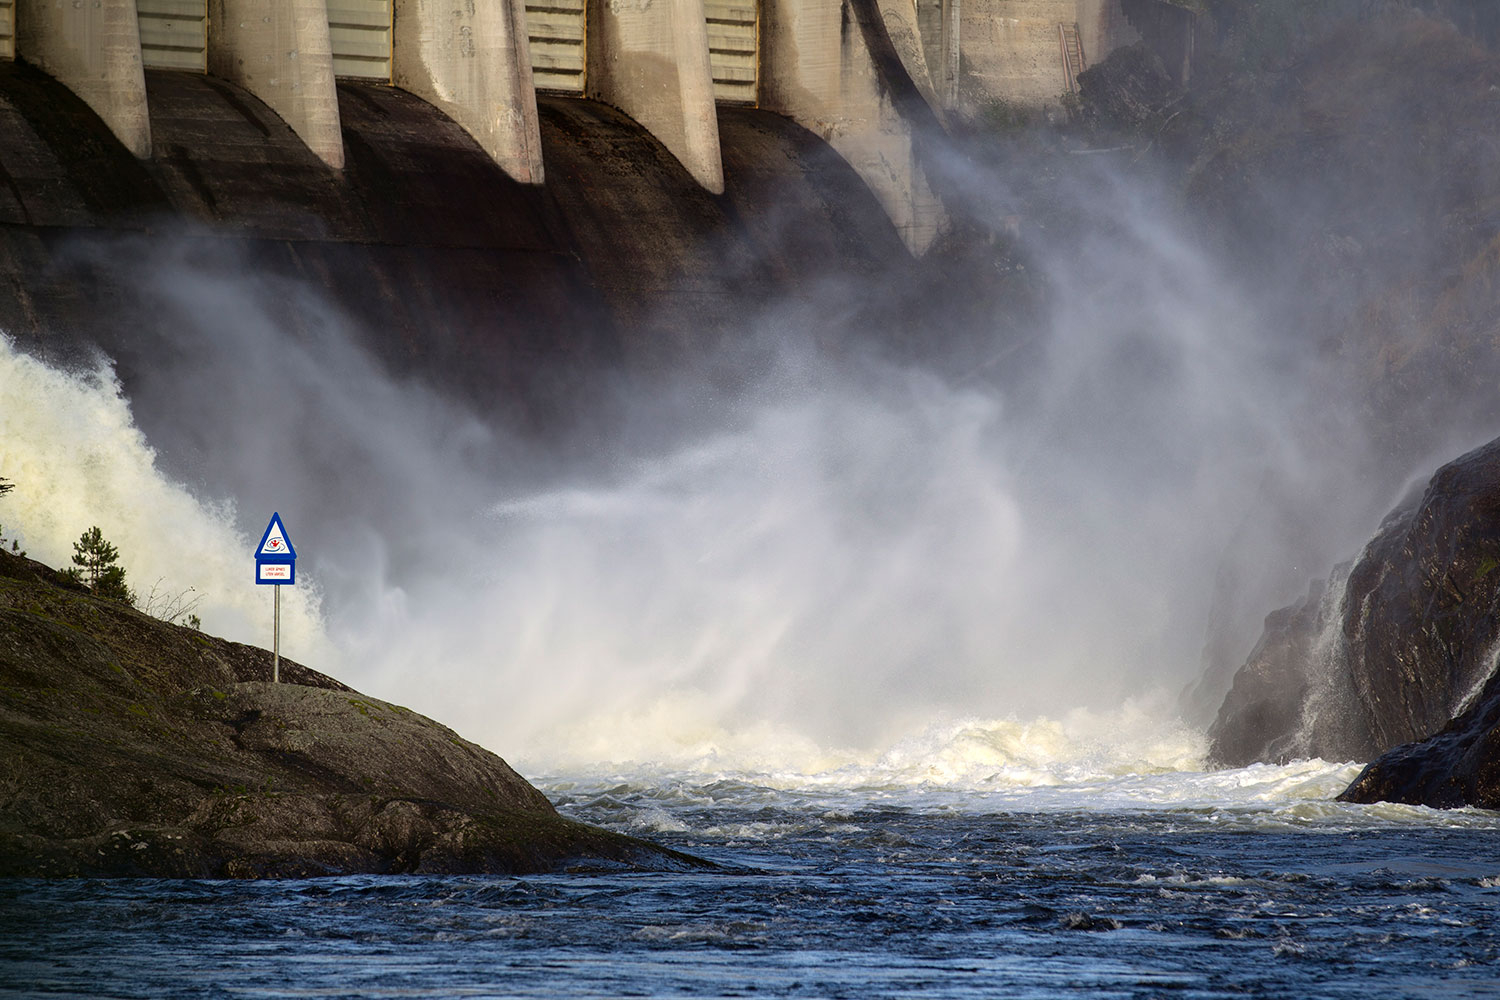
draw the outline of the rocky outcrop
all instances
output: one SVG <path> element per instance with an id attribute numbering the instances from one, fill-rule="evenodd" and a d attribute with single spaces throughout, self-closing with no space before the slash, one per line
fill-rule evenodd
<path id="1" fill-rule="evenodd" d="M 1442 808 L 1473 806 L 1488 809 L 1500 809 L 1500 675 L 1496 675 L 1464 711 L 1431 737 L 1389 750 L 1371 763 L 1339 797 L 1343 801 L 1366 803 L 1388 801 Z"/>
<path id="2" fill-rule="evenodd" d="M 1252 762 L 1281 760 L 1295 755 L 1295 745 L 1302 734 L 1304 711 L 1312 691 L 1314 672 L 1310 667 L 1318 637 L 1327 631 L 1326 586 L 1318 581 L 1302 601 L 1267 615 L 1261 638 L 1236 676 L 1211 730 L 1213 760 L 1225 766 L 1243 766 Z"/>
<path id="3" fill-rule="evenodd" d="M 80 592 L 42 565 L 0 552 L 0 875 L 211 877 L 294 877 L 361 872 L 529 872 L 582 863 L 658 868 L 697 865 L 694 859 L 563 818 L 542 795 L 495 755 L 408 709 L 366 696 L 303 666 L 282 660 L 280 684 L 271 683 L 271 653 L 149 618 L 125 605 Z"/>
<path id="4" fill-rule="evenodd" d="M 1420 498 L 1393 511 L 1348 573 L 1346 582 L 1329 588 L 1327 596 L 1272 615 L 1256 652 L 1238 674 L 1210 732 L 1214 760 L 1230 766 L 1294 756 L 1369 760 L 1394 747 L 1423 739 L 1446 726 L 1493 673 L 1500 622 L 1500 440 L 1469 453 L 1437 471 Z"/>

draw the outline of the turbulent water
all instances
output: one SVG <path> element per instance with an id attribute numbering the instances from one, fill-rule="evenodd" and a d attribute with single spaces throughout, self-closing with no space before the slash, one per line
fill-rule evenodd
<path id="1" fill-rule="evenodd" d="M 364 608 L 379 628 L 300 587 L 285 619 L 297 655 L 377 694 L 409 701 L 515 758 L 567 814 L 714 860 L 718 870 L 639 873 L 595 869 L 524 878 L 393 876 L 275 882 L 73 881 L 0 883 L 0 995 L 33 997 L 1026 996 L 1468 996 L 1500 992 L 1500 814 L 1334 803 L 1358 768 L 1318 761 L 1205 773 L 1204 740 L 1146 688 L 1122 706 L 1102 682 L 1129 624 L 1181 616 L 1136 575 L 1120 593 L 1138 598 L 1067 649 L 1068 630 L 1026 609 L 1063 604 L 1034 596 L 1040 553 L 1021 558 L 1016 540 L 1038 512 L 1017 504 L 977 443 L 996 415 L 984 400 L 941 397 L 902 452 L 886 448 L 899 412 L 856 399 L 829 420 L 797 404 L 750 422 L 750 430 L 654 467 L 612 491 L 549 493 L 477 505 L 487 538 L 506 554 L 507 574 L 420 591 L 390 585 L 343 605 Z M 18 485 L 6 499 L 4 532 L 53 565 L 66 564 L 69 542 L 92 523 L 121 545 L 137 587 L 200 588 L 205 628 L 263 642 L 265 601 L 247 585 L 251 524 L 162 474 L 107 366 L 69 375 L 27 359 L 0 337 L 0 472 Z M 1023 701 L 1051 681 L 1051 704 L 1094 705 L 1044 717 L 956 717 Z M 915 526 L 902 546 L 871 530 L 884 560 L 862 560 L 847 510 L 880 524 Z M 911 483 L 942 482 L 947 491 L 872 489 L 911 454 L 925 457 Z M 918 657 L 900 644 L 919 620 L 931 636 L 977 640 Z M 353 566 L 330 530 L 298 536 L 305 548 Z M 999 606 L 1017 608 L 1009 627 L 1038 641 L 1021 645 L 992 636 Z M 876 428 L 856 447 L 810 430 L 863 423 Z M 1067 566 L 1100 567 L 1087 532 Z M 944 565 L 963 573 L 929 574 L 936 542 Z M 720 586 L 704 594 L 705 564 Z"/>
<path id="2" fill-rule="evenodd" d="M 514 447 L 431 390 L 386 376 L 329 325 L 294 341 L 254 307 L 181 275 L 216 335 L 180 331 L 160 355 L 157 437 L 149 445 L 108 363 L 69 373 L 36 362 L 0 334 L 0 474 L 17 484 L 0 509 L 0 533 L 51 565 L 67 565 L 73 539 L 99 524 L 142 596 L 195 594 L 205 630 L 264 645 L 270 603 L 250 582 L 251 542 L 274 508 L 285 516 L 307 567 L 282 613 L 283 651 L 376 696 L 405 702 L 512 758 L 570 816 L 655 840 L 718 863 L 717 870 L 644 873 L 591 869 L 528 878 L 393 876 L 274 882 L 0 881 L 0 995 L 32 997 L 1027 996 L 1339 997 L 1500 995 L 1500 814 L 1334 803 L 1358 766 L 1317 761 L 1207 773 L 1202 734 L 1172 720 L 1171 692 L 1196 675 L 1213 591 L 1238 585 L 1258 614 L 1328 560 L 1364 528 L 1347 511 L 1287 533 L 1275 498 L 1341 496 L 1333 466 L 1304 450 L 1309 420 L 1263 338 L 1199 257 L 1149 228 L 1130 253 L 1106 246 L 1089 279 L 1057 282 L 1101 293 L 1072 298 L 1032 413 L 983 388 L 883 366 L 778 362 L 736 403 L 693 381 L 626 410 L 625 425 L 699 429 L 587 467 L 530 478 L 494 456 Z M 176 444 L 177 472 L 213 485 L 195 489 L 161 471 L 153 447 Z M 1116 268 L 1145 256 L 1160 262 L 1143 292 L 1139 268 Z"/>
<path id="3" fill-rule="evenodd" d="M 1356 768 L 1315 761 L 1221 772 L 1094 773 L 1079 759 L 1025 782 L 1016 771 L 954 778 L 886 762 L 817 774 L 736 774 L 640 767 L 617 774 L 553 776 L 540 783 L 566 814 L 654 839 L 719 863 L 717 871 L 640 873 L 593 869 L 532 877 L 368 876 L 275 882 L 95 881 L 0 883 L 0 992 L 11 997 L 880 997 L 911 996 L 1267 997 L 1474 996 L 1500 992 L 1500 815 L 1332 802 Z"/>

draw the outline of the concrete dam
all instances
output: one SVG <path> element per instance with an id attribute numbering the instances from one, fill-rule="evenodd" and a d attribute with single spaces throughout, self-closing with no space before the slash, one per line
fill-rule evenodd
<path id="1" fill-rule="evenodd" d="M 525 411 L 556 395 L 581 358 L 652 365 L 734 326 L 748 302 L 764 302 L 845 274 L 864 278 L 910 270 L 945 228 L 947 215 L 922 147 L 950 114 L 971 114 L 995 101 L 1042 109 L 1073 89 L 1083 66 L 1139 36 L 1120 0 L 429 0 L 0 0 L 0 327 L 28 349 L 64 356 L 84 343 L 102 346 L 128 381 L 150 361 L 140 331 L 164 322 L 171 261 L 310 284 L 354 319 L 393 369 L 438 374 L 482 400 L 504 397 Z M 286 304 L 280 321 L 295 327 L 309 318 Z M 1153 0 L 1157 21 L 1183 8 Z"/>

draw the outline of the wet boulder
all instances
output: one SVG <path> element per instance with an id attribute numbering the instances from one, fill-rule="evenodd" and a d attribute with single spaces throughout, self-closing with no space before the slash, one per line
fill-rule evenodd
<path id="1" fill-rule="evenodd" d="M 1469 806 L 1500 810 L 1500 675 L 1493 676 L 1473 702 L 1443 728 L 1430 737 L 1391 749 L 1370 763 L 1339 797 L 1343 801 L 1367 803 L 1386 801 L 1442 808 Z"/>
<path id="2" fill-rule="evenodd" d="M 1393 511 L 1344 577 L 1336 573 L 1326 594 L 1272 615 L 1255 654 L 1240 670 L 1210 732 L 1214 761 L 1229 766 L 1296 756 L 1370 760 L 1394 747 L 1426 739 L 1450 723 L 1493 672 L 1500 606 L 1500 440 L 1469 453 L 1438 470 L 1421 494 Z"/>

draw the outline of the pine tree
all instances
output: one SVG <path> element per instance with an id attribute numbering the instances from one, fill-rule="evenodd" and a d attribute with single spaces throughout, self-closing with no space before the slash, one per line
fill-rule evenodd
<path id="1" fill-rule="evenodd" d="M 124 568 L 117 565 L 118 549 L 104 538 L 99 527 L 94 526 L 82 534 L 74 546 L 73 562 L 76 568 L 72 572 L 74 578 L 85 584 L 99 596 L 133 603 L 134 597 L 127 586 Z"/>
<path id="2" fill-rule="evenodd" d="M 13 554 L 25 557 L 26 553 L 19 548 L 19 540 L 5 538 L 3 525 L 0 525 L 0 550 L 4 549 L 8 540 L 9 544 L 9 551 Z M 14 484 L 0 476 L 0 496 L 3 496 L 14 488 Z"/>

